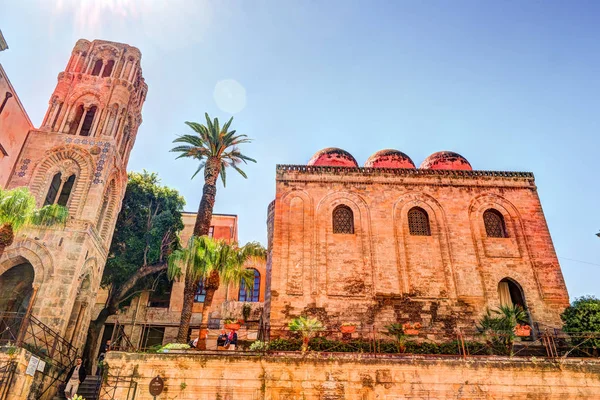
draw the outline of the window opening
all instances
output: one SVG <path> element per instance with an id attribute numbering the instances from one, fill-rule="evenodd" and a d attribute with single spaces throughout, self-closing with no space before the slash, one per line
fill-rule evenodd
<path id="1" fill-rule="evenodd" d="M 55 126 L 57 122 L 59 116 L 61 112 L 63 106 L 63 102 L 61 102 L 60 104 L 59 102 L 58 110 L 56 114 L 55 115 L 54 120 L 53 120 L 51 125 L 51 129 L 57 129 Z"/>
<path id="2" fill-rule="evenodd" d="M 62 184 L 61 178 L 62 174 L 60 172 L 56 174 L 55 174 L 50 185 L 44 204 L 44 206 L 54 204 L 57 195 L 60 189 L 61 184 Z"/>
<path id="3" fill-rule="evenodd" d="M 408 211 L 408 215 L 409 231 L 411 235 L 422 236 L 431 236 L 430 226 L 427 212 L 421 208 L 415 207 Z"/>
<path id="4" fill-rule="evenodd" d="M 206 290 L 205 285 L 203 280 L 199 283 L 194 299 L 195 302 L 203 303 L 205 300 L 206 294 Z"/>
<path id="5" fill-rule="evenodd" d="M 60 196 L 58 197 L 57 204 L 62 206 L 66 206 L 67 204 L 76 178 L 75 174 L 73 174 L 65 181 L 60 192 Z"/>
<path id="6" fill-rule="evenodd" d="M 250 302 L 259 302 L 260 286 L 260 273 L 254 268 L 254 283 L 252 289 L 250 290 L 247 288 L 244 282 L 240 283 L 239 295 L 238 296 L 239 301 Z"/>
<path id="7" fill-rule="evenodd" d="M 104 62 L 100 59 L 95 62 L 91 75 L 96 76 L 98 76 L 99 75 L 102 68 L 103 63 Z"/>
<path id="8" fill-rule="evenodd" d="M 142 335 L 142 349 L 146 349 L 163 344 L 165 329 L 164 327 L 145 326 Z"/>
<path id="9" fill-rule="evenodd" d="M 114 60 L 109 60 L 104 69 L 102 75 L 102 77 L 110 77 L 111 74 L 114 66 L 115 62 Z"/>
<path id="10" fill-rule="evenodd" d="M 333 228 L 333 234 L 354 234 L 353 214 L 352 210 L 348 207 L 344 205 L 338 205 L 334 210 L 332 214 Z"/>
<path id="11" fill-rule="evenodd" d="M 501 213 L 494 209 L 489 209 L 484 212 L 483 217 L 486 233 L 488 237 L 503 238 L 508 237 L 505 226 L 504 219 Z"/>
<path id="12" fill-rule="evenodd" d="M 96 106 L 92 106 L 87 112 L 84 119 L 80 133 L 81 136 L 89 136 L 92 125 L 97 108 Z"/>
<path id="13" fill-rule="evenodd" d="M 210 226 L 209 228 L 208 237 L 212 237 L 210 238 L 214 237 L 214 226 Z"/>
<path id="14" fill-rule="evenodd" d="M 79 128 L 79 124 L 83 115 L 84 111 L 83 105 L 79 105 L 76 111 L 75 117 L 71 123 L 69 130 L 69 134 L 74 135 L 77 133 L 77 129 Z"/>

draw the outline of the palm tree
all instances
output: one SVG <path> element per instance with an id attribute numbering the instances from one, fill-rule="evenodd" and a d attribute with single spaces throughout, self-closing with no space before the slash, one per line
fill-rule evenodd
<path id="1" fill-rule="evenodd" d="M 192 176 L 192 180 L 204 168 L 204 181 L 203 192 L 196 219 L 193 233 L 194 237 L 208 235 L 211 223 L 216 194 L 216 185 L 219 175 L 225 187 L 226 182 L 226 168 L 231 167 L 246 179 L 246 173 L 239 167 L 241 163 L 256 162 L 255 160 L 242 154 L 237 145 L 252 142 L 246 135 L 237 135 L 235 130 L 229 131 L 233 117 L 221 128 L 217 117 L 212 121 L 207 113 L 205 113 L 206 125 L 193 122 L 185 122 L 195 133 L 183 135 L 174 140 L 173 143 L 181 143 L 170 151 L 181 154 L 176 158 L 193 158 L 199 162 L 198 168 Z M 186 275 L 185 279 L 184 300 L 180 326 L 180 332 L 189 327 L 194 298 L 193 294 L 196 290 L 200 281 Z M 177 339 L 182 340 L 183 336 L 179 335 Z M 207 293 L 212 287 L 206 287 Z"/>
<path id="2" fill-rule="evenodd" d="M 41 226 L 64 225 L 68 218 L 68 211 L 65 207 L 58 205 L 49 205 L 45 206 L 40 209 L 36 209 L 35 199 L 26 187 L 18 187 L 11 190 L 0 189 L 0 257 L 3 255 L 5 248 L 12 244 L 16 233 L 21 229 L 28 226 Z"/>
<path id="3" fill-rule="evenodd" d="M 324 330 L 324 328 L 321 322 L 315 318 L 310 318 L 301 316 L 296 318 L 289 322 L 288 326 L 291 331 L 296 332 L 300 332 L 302 337 L 302 352 L 306 352 L 308 349 L 310 339 L 315 336 L 317 332 Z"/>
<path id="4" fill-rule="evenodd" d="M 241 282 L 249 288 L 253 288 L 254 278 L 254 272 L 243 265 L 253 257 L 266 258 L 266 250 L 259 243 L 251 242 L 241 247 L 204 236 L 192 236 L 186 248 L 174 251 L 170 256 L 168 262 L 168 274 L 171 280 L 185 274 L 186 278 L 197 282 L 204 281 L 206 292 L 202 316 L 199 346 L 205 346 L 206 331 L 214 294 L 221 284 L 237 283 Z M 190 289 L 186 286 L 184 290 L 184 302 L 182 312 L 182 323 L 179 328 L 177 342 L 186 343 L 189 328 L 189 322 L 191 318 L 193 301 L 196 290 L 196 285 Z"/>
<path id="5" fill-rule="evenodd" d="M 502 305 L 497 309 L 491 310 L 488 308 L 485 314 L 479 323 L 478 330 L 484 335 L 488 337 L 488 345 L 493 348 L 498 347 L 507 355 L 511 354 L 514 341 L 516 337 L 515 329 L 518 324 L 527 323 L 527 312 L 521 306 L 515 305 Z"/>

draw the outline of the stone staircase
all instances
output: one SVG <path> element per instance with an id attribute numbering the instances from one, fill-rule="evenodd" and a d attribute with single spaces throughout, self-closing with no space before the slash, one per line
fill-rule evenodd
<path id="1" fill-rule="evenodd" d="M 83 383 L 80 384 L 77 394 L 81 396 L 87 400 L 97 400 L 97 395 L 96 391 L 98 386 L 100 382 L 100 376 L 92 376 L 88 375 Z"/>
<path id="2" fill-rule="evenodd" d="M 88 375 L 83 383 L 80 384 L 77 395 L 82 396 L 86 400 L 97 400 L 97 395 L 96 390 L 99 383 L 100 377 L 98 376 L 92 376 Z M 66 398 L 62 389 L 52 400 L 65 400 Z"/>

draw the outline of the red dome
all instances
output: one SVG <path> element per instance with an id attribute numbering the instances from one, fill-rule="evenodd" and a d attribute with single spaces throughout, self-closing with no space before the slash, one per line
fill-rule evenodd
<path id="1" fill-rule="evenodd" d="M 404 153 L 400 151 L 392 149 L 385 149 L 377 152 L 370 156 L 366 162 L 365 161 L 364 167 L 373 168 L 415 168 L 414 164 L 410 157 Z"/>
<path id="2" fill-rule="evenodd" d="M 352 155 L 344 150 L 337 148 L 332 148 L 323 149 L 314 154 L 308 163 L 308 165 L 313 166 L 330 166 L 353 167 L 359 167 L 356 161 Z"/>
<path id="3" fill-rule="evenodd" d="M 420 166 L 421 169 L 446 170 L 472 170 L 470 163 L 463 157 L 459 154 L 454 152 L 446 151 L 441 151 L 433 154 L 426 158 Z"/>

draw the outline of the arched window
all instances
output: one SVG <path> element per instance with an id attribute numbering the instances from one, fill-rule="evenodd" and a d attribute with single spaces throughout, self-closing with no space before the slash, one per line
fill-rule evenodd
<path id="1" fill-rule="evenodd" d="M 62 183 L 61 178 L 62 174 L 60 172 L 56 174 L 55 174 L 52 180 L 45 200 L 44 205 L 49 205 L 54 204 L 54 202 L 59 191 Z"/>
<path id="2" fill-rule="evenodd" d="M 206 294 L 206 290 L 205 285 L 203 280 L 201 280 L 196 291 L 194 299 L 195 302 L 203 303 L 205 300 Z"/>
<path id="3" fill-rule="evenodd" d="M 110 77 L 111 74 L 114 66 L 115 62 L 114 60 L 109 60 L 106 65 L 103 71 L 102 76 L 103 77 Z"/>
<path id="4" fill-rule="evenodd" d="M 84 108 L 83 105 L 79 105 L 76 110 L 75 117 L 73 120 L 70 125 L 69 131 L 68 133 L 72 135 L 76 134 L 84 112 Z"/>
<path id="5" fill-rule="evenodd" d="M 68 200 L 70 196 L 75 180 L 76 176 L 73 174 L 64 182 L 63 186 L 57 201 L 57 204 L 63 206 L 67 206 Z"/>
<path id="6" fill-rule="evenodd" d="M 343 205 L 339 205 L 334 209 L 332 214 L 333 232 L 335 234 L 354 234 L 353 211 L 347 206 Z"/>
<path id="7" fill-rule="evenodd" d="M 121 143 L 119 153 L 120 151 L 121 158 L 123 158 L 127 148 L 129 144 L 130 136 L 130 130 L 129 125 L 127 125 L 124 130 L 124 132 Z"/>
<path id="8" fill-rule="evenodd" d="M 45 200 L 44 205 L 48 205 L 57 204 L 63 206 L 67 206 L 68 201 L 76 178 L 75 174 L 70 175 L 66 181 L 62 182 L 62 174 L 59 172 L 55 174 L 52 180 Z"/>
<path id="9" fill-rule="evenodd" d="M 108 207 L 109 199 L 109 193 L 106 193 L 103 199 L 103 200 L 98 220 L 97 227 L 98 231 L 102 231 L 101 227 L 103 223 L 106 213 Z"/>
<path id="10" fill-rule="evenodd" d="M 103 61 L 100 59 L 98 60 L 96 60 L 91 75 L 96 76 L 98 76 L 99 75 L 103 65 Z"/>
<path id="11" fill-rule="evenodd" d="M 58 109 L 55 115 L 51 125 L 50 128 L 53 129 L 58 129 L 58 127 L 55 127 L 56 124 L 59 116 L 61 112 L 63 106 L 63 102 L 60 102 L 58 106 Z"/>
<path id="12" fill-rule="evenodd" d="M 238 297 L 239 301 L 248 302 L 259 302 L 260 286 L 260 274 L 258 270 L 254 269 L 254 282 L 252 290 L 248 290 L 243 282 L 240 283 L 239 295 Z"/>
<path id="13" fill-rule="evenodd" d="M 506 231 L 504 219 L 502 214 L 498 211 L 494 209 L 489 209 L 484 212 L 483 216 L 487 237 L 503 238 L 507 238 L 508 236 Z"/>
<path id="14" fill-rule="evenodd" d="M 426 211 L 419 207 L 414 207 L 408 211 L 408 217 L 409 231 L 411 235 L 422 236 L 431 236 L 431 233 L 428 215 Z"/>
<path id="15" fill-rule="evenodd" d="M 89 136 L 90 134 L 90 130 L 91 130 L 94 119 L 95 114 L 97 110 L 97 106 L 91 106 L 87 111 L 81 128 L 80 135 L 83 136 Z"/>

